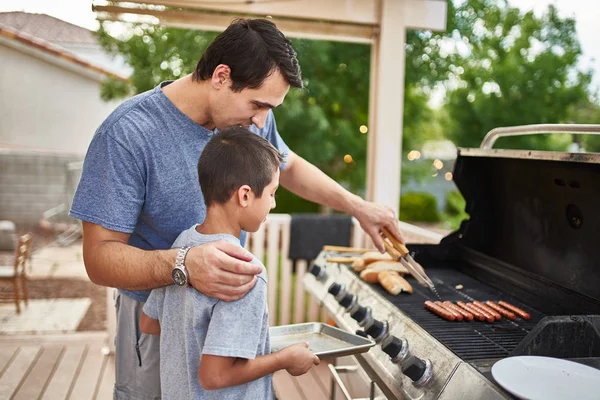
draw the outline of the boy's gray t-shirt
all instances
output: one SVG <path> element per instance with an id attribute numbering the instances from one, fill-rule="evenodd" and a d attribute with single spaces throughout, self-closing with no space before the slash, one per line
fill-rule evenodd
<path id="1" fill-rule="evenodd" d="M 241 299 L 233 302 L 224 302 L 204 295 L 192 288 L 173 285 L 157 289 L 153 289 L 143 309 L 148 316 L 159 320 L 161 327 L 160 350 L 160 371 L 162 396 L 164 400 L 196 399 L 232 399 L 262 400 L 275 398 L 270 375 L 249 383 L 218 390 L 206 391 L 199 385 L 198 372 L 202 354 L 250 359 L 270 353 L 269 326 L 267 304 L 267 279 L 264 266 L 253 289 Z M 172 247 L 193 246 L 219 240 L 224 240 L 240 246 L 239 240 L 232 235 L 204 235 L 197 232 L 196 225 L 181 233 L 174 243 Z M 255 258 L 252 263 L 263 265 Z"/>

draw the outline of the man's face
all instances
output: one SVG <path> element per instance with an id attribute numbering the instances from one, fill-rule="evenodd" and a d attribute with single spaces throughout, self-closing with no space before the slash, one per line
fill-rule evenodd
<path id="1" fill-rule="evenodd" d="M 279 185 L 280 170 L 278 169 L 274 171 L 272 180 L 264 189 L 260 198 L 253 194 L 251 200 L 247 209 L 242 228 L 249 232 L 256 232 L 265 221 L 267 216 L 271 210 L 275 208 L 276 204 L 275 197 L 275 193 Z"/>
<path id="2" fill-rule="evenodd" d="M 290 87 L 278 70 L 276 70 L 266 78 L 261 86 L 257 89 L 244 89 L 240 92 L 233 92 L 231 89 L 231 80 L 225 82 L 223 87 L 216 93 L 212 107 L 212 119 L 217 129 L 221 129 L 232 126 L 243 126 L 247 128 L 253 124 L 260 128 L 263 128 L 269 110 L 278 106 L 282 103 Z"/>

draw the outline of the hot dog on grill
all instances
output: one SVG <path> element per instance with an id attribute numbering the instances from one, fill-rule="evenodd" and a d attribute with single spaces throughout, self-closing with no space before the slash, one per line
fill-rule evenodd
<path id="1" fill-rule="evenodd" d="M 487 320 L 486 316 L 480 311 L 472 306 L 471 304 L 465 303 L 461 301 L 457 301 L 457 305 L 473 314 L 476 320 L 483 321 Z"/>
<path id="2" fill-rule="evenodd" d="M 488 323 L 492 323 L 496 320 L 494 315 L 488 312 L 487 310 L 480 307 L 472 303 L 466 303 L 470 306 L 475 309 L 476 309 L 484 315 Z"/>
<path id="3" fill-rule="evenodd" d="M 503 316 L 496 310 L 479 301 L 474 301 L 473 304 L 478 307 L 486 311 L 494 316 L 495 320 L 500 320 Z"/>
<path id="4" fill-rule="evenodd" d="M 452 303 L 449 301 L 444 301 L 443 304 L 446 308 L 451 309 L 459 313 L 463 316 L 464 320 L 471 321 L 475 318 L 474 317 L 473 314 Z"/>
<path id="5" fill-rule="evenodd" d="M 433 304 L 435 304 L 445 309 L 449 312 L 454 315 L 456 321 L 462 321 L 464 317 L 463 316 L 462 314 L 453 309 L 449 307 L 446 307 L 441 301 L 437 301 Z"/>
<path id="6" fill-rule="evenodd" d="M 503 317 L 508 319 L 510 320 L 514 320 L 516 319 L 516 315 L 512 312 L 505 309 L 501 307 L 497 304 L 492 301 L 486 301 L 486 305 L 500 313 Z"/>
<path id="7" fill-rule="evenodd" d="M 426 309 L 443 318 L 449 321 L 453 321 L 455 320 L 455 316 L 447 310 L 444 308 L 439 306 L 428 300 L 429 301 L 425 301 L 424 305 Z"/>
<path id="8" fill-rule="evenodd" d="M 519 308 L 504 301 L 499 301 L 498 303 L 500 306 L 505 308 L 513 312 L 525 320 L 529 320 L 531 318 L 530 314 Z"/>

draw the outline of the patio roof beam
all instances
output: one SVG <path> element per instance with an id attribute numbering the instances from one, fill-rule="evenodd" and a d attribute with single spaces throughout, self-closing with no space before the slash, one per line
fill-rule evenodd
<path id="1" fill-rule="evenodd" d="M 224 31 L 234 18 L 240 17 L 240 14 L 231 14 L 197 11 L 164 10 L 133 7 L 111 6 L 98 6 L 94 5 L 93 10 L 97 12 L 97 18 L 101 20 L 120 21 L 126 20 L 125 14 L 140 16 L 140 21 L 152 24 L 158 24 L 180 28 L 210 31 Z M 378 31 L 378 26 L 326 22 L 306 20 L 297 20 L 275 17 L 271 20 L 289 37 L 318 40 L 324 40 L 370 44 L 374 41 Z"/>
<path id="2" fill-rule="evenodd" d="M 197 10 L 217 12 L 226 12 L 238 15 L 243 14 L 261 17 L 269 16 L 296 19 L 317 20 L 347 23 L 353 23 L 375 25 L 379 23 L 377 11 L 379 0 L 280 0 L 276 1 L 268 0 L 238 0 L 228 1 L 224 0 L 216 1 L 186 0 L 133 0 L 134 3 L 150 6 L 154 5 L 191 10 Z M 123 0 L 123 4 L 132 4 Z"/>

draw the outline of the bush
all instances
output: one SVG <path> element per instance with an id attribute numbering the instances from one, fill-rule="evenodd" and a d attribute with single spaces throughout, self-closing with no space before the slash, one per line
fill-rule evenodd
<path id="1" fill-rule="evenodd" d="M 459 191 L 450 191 L 452 192 L 447 192 L 446 197 L 445 212 L 449 215 L 454 216 L 458 215 L 465 214 L 465 210 L 466 202 L 462 195 Z"/>
<path id="2" fill-rule="evenodd" d="M 421 192 L 410 192 L 401 196 L 400 203 L 400 218 L 402 221 L 419 222 L 438 222 L 442 219 L 438 211 L 436 198 L 432 194 Z"/>
<path id="3" fill-rule="evenodd" d="M 319 205 L 301 198 L 281 187 L 277 190 L 276 197 L 276 207 L 272 211 L 272 213 L 285 213 L 289 214 L 294 213 L 319 213 L 320 209 Z"/>
<path id="4" fill-rule="evenodd" d="M 448 229 L 455 230 L 459 228 L 462 221 L 468 219 L 469 215 L 465 211 L 466 202 L 460 192 L 457 191 L 447 192 L 446 198 L 446 202 L 444 210 L 444 227 Z"/>

